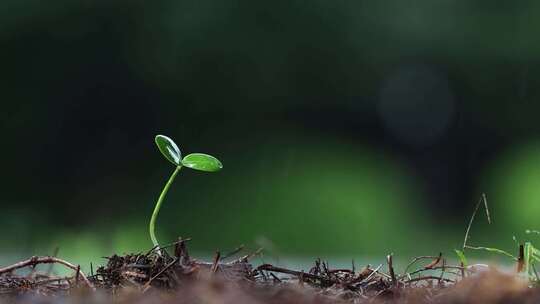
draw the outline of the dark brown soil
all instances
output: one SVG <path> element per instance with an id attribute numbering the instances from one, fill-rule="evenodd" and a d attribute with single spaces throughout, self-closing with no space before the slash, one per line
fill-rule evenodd
<path id="1" fill-rule="evenodd" d="M 217 253 L 211 262 L 199 261 L 189 256 L 185 240 L 181 239 L 173 245 L 174 252 L 171 256 L 164 250 L 153 249 L 146 253 L 108 257 L 108 264 L 87 275 L 83 274 L 78 266 L 54 257 L 35 257 L 0 269 L 0 302 L 27 303 L 57 303 L 61 302 L 112 303 L 326 303 L 540 303 L 540 289 L 528 286 L 527 282 L 514 275 L 504 274 L 491 270 L 480 272 L 459 266 L 448 265 L 442 255 L 419 257 L 414 259 L 403 274 L 395 273 L 391 256 L 387 256 L 387 264 L 376 267 L 367 266 L 357 271 L 352 264 L 350 269 L 332 269 L 324 261 L 316 260 L 312 268 L 306 272 L 282 268 L 267 264 L 254 267 L 249 261 L 256 253 L 239 256 L 240 251 L 224 256 Z M 69 277 L 55 277 L 46 272 L 35 271 L 36 266 L 42 264 L 61 264 L 74 270 L 74 275 Z"/>

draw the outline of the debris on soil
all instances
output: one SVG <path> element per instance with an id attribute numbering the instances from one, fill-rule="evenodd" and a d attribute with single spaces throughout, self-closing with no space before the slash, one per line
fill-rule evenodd
<path id="1" fill-rule="evenodd" d="M 42 295 L 46 295 L 65 294 L 73 288 L 79 286 L 79 282 L 83 282 L 89 290 L 96 291 L 95 287 L 80 269 L 80 266 L 76 266 L 68 262 L 55 257 L 33 257 L 28 260 L 22 261 L 7 267 L 0 268 L 0 294 L 15 294 L 32 293 Z M 75 271 L 75 274 L 71 277 L 57 277 L 35 271 L 36 266 L 40 264 L 61 264 Z M 15 275 L 14 271 L 23 268 L 31 268 L 30 273 L 24 276 Z"/>
<path id="2" fill-rule="evenodd" d="M 87 303 L 115 302 L 120 303 L 224 303 L 526 303 L 537 303 L 540 299 L 540 289 L 528 286 L 527 282 L 515 276 L 500 273 L 493 270 L 478 272 L 477 268 L 448 265 L 442 254 L 435 256 L 422 256 L 414 258 L 402 274 L 396 273 L 393 264 L 393 256 L 388 254 L 385 265 L 374 267 L 368 265 L 357 272 L 353 263 L 350 269 L 331 269 L 327 262 L 317 259 L 311 269 L 306 272 L 265 264 L 255 267 L 249 261 L 257 252 L 232 259 L 240 253 L 240 249 L 223 257 L 218 251 L 211 262 L 200 261 L 189 256 L 186 244 L 190 239 L 180 239 L 172 245 L 175 252 L 170 256 L 164 248 L 155 248 L 145 253 L 108 257 L 107 265 L 98 268 L 95 274 L 85 275 L 78 266 L 55 257 L 35 257 L 0 269 L 0 301 L 7 299 L 17 303 L 19 299 L 39 298 L 41 303 L 53 303 L 64 297 L 74 298 L 74 302 L 84 298 Z M 47 272 L 38 272 L 35 267 L 41 264 L 60 264 L 73 270 L 74 274 L 68 277 L 56 277 Z M 22 268 L 28 272 L 20 275 Z"/>

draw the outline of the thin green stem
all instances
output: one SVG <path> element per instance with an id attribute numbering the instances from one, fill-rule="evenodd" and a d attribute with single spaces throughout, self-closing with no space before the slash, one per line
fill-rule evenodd
<path id="1" fill-rule="evenodd" d="M 178 166 L 172 174 L 167 182 L 164 187 L 159 197 L 153 212 L 150 222 L 149 227 L 150 237 L 157 251 L 160 252 L 159 245 L 159 244 L 155 235 L 155 225 L 161 206 L 168 191 L 176 176 L 182 167 L 183 166 Z"/>

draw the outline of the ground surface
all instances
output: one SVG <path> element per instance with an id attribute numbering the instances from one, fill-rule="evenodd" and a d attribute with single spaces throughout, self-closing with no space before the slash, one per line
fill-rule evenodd
<path id="1" fill-rule="evenodd" d="M 347 269 L 331 269 L 325 261 L 315 260 L 312 268 L 306 272 L 277 267 L 267 264 L 254 267 L 249 261 L 257 252 L 241 256 L 240 250 L 224 255 L 217 253 L 212 261 L 200 261 L 189 256 L 186 240 L 180 240 L 168 248 L 159 250 L 155 248 L 145 253 L 109 257 L 107 265 L 99 268 L 89 274 L 82 273 L 77 265 L 54 257 L 35 257 L 0 269 L 0 301 L 10 303 L 60 303 L 66 300 L 70 303 L 232 303 L 431 303 L 540 303 L 540 288 L 530 287 L 528 282 L 513 274 L 503 274 L 488 268 L 453 266 L 448 264 L 442 255 L 417 257 L 411 261 L 404 273 L 395 273 L 391 256 L 387 257 L 386 265 L 366 266 L 358 269 L 353 265 Z M 37 266 L 45 264 L 60 264 L 73 270 L 74 275 L 67 277 L 54 277 L 47 271 L 37 271 Z"/>

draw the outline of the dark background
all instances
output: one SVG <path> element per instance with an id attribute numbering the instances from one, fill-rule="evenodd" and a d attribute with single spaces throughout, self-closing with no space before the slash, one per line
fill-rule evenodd
<path id="1" fill-rule="evenodd" d="M 470 214 L 482 191 L 487 193 L 495 222 L 490 228 L 479 219 L 473 241 L 512 247 L 511 236 L 536 227 L 540 195 L 539 95 L 540 91 L 540 2 L 536 1 L 352 1 L 39 1 L 3 0 L 0 6 L 0 128 L 3 143 L 0 158 L 2 250 L 9 255 L 49 252 L 58 245 L 65 256 L 101 256 L 116 251 L 144 250 L 150 246 L 147 223 L 159 191 L 173 169 L 154 147 L 153 136 L 162 133 L 174 138 L 184 153 L 205 152 L 220 158 L 225 170 L 215 174 L 182 171 L 162 209 L 157 233 L 164 244 L 180 235 L 193 237 L 193 248 L 202 251 L 233 248 L 242 243 L 254 248 L 262 245 L 275 255 L 370 255 L 384 252 L 421 253 L 458 248 Z"/>

